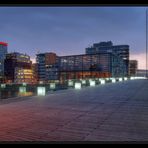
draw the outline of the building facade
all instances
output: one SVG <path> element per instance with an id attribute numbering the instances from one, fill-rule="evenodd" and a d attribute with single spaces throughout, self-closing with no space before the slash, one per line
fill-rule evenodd
<path id="1" fill-rule="evenodd" d="M 55 53 L 49 52 L 51 53 L 43 53 L 37 54 L 36 61 L 38 66 L 37 70 L 38 68 L 38 78 L 39 82 L 47 82 L 53 80 L 57 80 L 58 78 L 58 72 L 57 74 L 58 68 L 58 64 L 57 66 L 58 61 L 58 57 Z"/>
<path id="2" fill-rule="evenodd" d="M 132 76 L 136 76 L 137 74 L 138 65 L 138 61 L 136 60 L 130 60 L 129 63 L 129 75 Z"/>
<path id="3" fill-rule="evenodd" d="M 148 71 L 148 70 L 140 69 L 138 69 L 136 75 L 136 76 L 143 77 L 147 77 Z"/>
<path id="4" fill-rule="evenodd" d="M 37 82 L 38 82 L 38 64 L 37 63 L 33 63 L 32 66 L 33 74 Z"/>
<path id="5" fill-rule="evenodd" d="M 14 83 L 17 84 L 27 83 L 28 84 L 36 84 L 37 82 L 37 80 L 34 74 L 33 69 L 20 68 L 16 67 L 15 70 L 15 76 Z"/>
<path id="6" fill-rule="evenodd" d="M 103 52 L 104 53 L 90 54 L 73 55 L 67 56 L 56 56 L 56 58 L 54 58 L 54 63 L 52 57 L 50 62 L 49 58 L 48 60 L 49 63 L 45 63 L 47 56 L 45 56 L 47 53 L 37 55 L 38 68 L 38 72 L 39 80 L 46 83 L 50 82 L 54 80 L 58 80 L 62 82 L 69 79 L 94 78 L 101 78 L 114 77 L 118 77 L 125 76 L 126 74 L 126 68 L 125 64 L 123 60 L 120 56 L 115 55 L 111 53 L 107 53 Z"/>
<path id="7" fill-rule="evenodd" d="M 64 81 L 70 79 L 92 78 L 96 78 L 117 77 L 124 77 L 129 75 L 129 46 L 127 45 L 117 45 L 115 46 L 110 40 L 109 42 L 105 42 L 95 43 L 92 47 L 86 48 L 86 53 L 84 54 L 78 55 L 62 56 L 58 56 L 54 53 L 43 53 L 37 54 L 36 60 L 38 65 L 38 75 L 39 81 L 44 82 L 50 82 L 53 80 L 57 80 Z"/>
<path id="8" fill-rule="evenodd" d="M 29 56 L 25 54 L 17 53 L 19 52 L 13 52 L 15 53 L 10 53 L 6 55 L 6 58 L 4 62 L 4 68 L 6 80 L 7 83 L 13 83 L 15 82 L 17 69 L 31 69 L 31 67 L 32 63 Z"/>
<path id="9" fill-rule="evenodd" d="M 8 44 L 4 42 L 0 42 L 0 82 L 4 81 L 4 62 L 7 52 L 7 50 Z"/>
<path id="10" fill-rule="evenodd" d="M 106 42 L 94 43 L 93 46 L 89 47 L 85 49 L 86 54 L 90 54 L 103 53 L 111 53 L 115 55 L 116 57 L 118 56 L 122 58 L 126 66 L 126 74 L 128 77 L 129 73 L 129 45 L 112 45 L 114 44 L 110 41 Z"/>
<path id="11" fill-rule="evenodd" d="M 63 56 L 59 57 L 59 75 L 60 81 L 63 81 L 69 79 L 79 79 L 84 78 L 82 79 L 89 78 L 101 78 L 114 77 L 118 77 L 125 76 L 126 74 L 125 69 L 126 69 L 125 65 L 123 61 L 119 56 L 115 56 L 114 54 L 110 53 L 99 53 L 95 54 L 87 54 L 68 56 Z"/>

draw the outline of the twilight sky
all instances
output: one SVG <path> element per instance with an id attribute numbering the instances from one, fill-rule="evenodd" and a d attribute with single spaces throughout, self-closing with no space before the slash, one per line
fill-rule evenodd
<path id="1" fill-rule="evenodd" d="M 8 48 L 9 52 L 16 51 L 29 54 L 33 60 L 35 59 L 35 55 L 37 51 L 44 52 L 55 52 L 59 55 L 67 55 L 85 53 L 85 48 L 91 45 L 95 42 L 106 41 L 112 41 L 115 45 L 122 44 L 126 44 L 130 46 L 130 59 L 137 59 L 139 63 L 139 68 L 145 68 L 145 48 L 146 37 L 145 39 L 146 24 L 145 7 L 0 7 L 0 41 L 8 42 L 9 46 Z"/>

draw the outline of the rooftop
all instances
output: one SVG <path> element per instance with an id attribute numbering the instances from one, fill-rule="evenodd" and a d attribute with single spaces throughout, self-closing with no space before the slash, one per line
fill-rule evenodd
<path id="1" fill-rule="evenodd" d="M 2 42 L 0 42 L 0 45 L 7 46 L 8 46 L 8 43 Z"/>

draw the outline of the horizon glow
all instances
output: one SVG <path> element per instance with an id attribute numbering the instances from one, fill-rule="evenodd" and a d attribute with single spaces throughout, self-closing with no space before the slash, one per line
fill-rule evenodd
<path id="1" fill-rule="evenodd" d="M 16 51 L 30 55 L 32 61 L 35 62 L 35 55 L 39 52 L 55 52 L 58 56 L 69 55 L 73 55 L 84 54 L 86 48 L 94 43 L 105 41 L 112 41 L 114 45 L 126 44 L 130 46 L 130 59 L 138 60 L 139 69 L 145 69 L 146 65 L 145 58 L 145 47 L 146 49 L 145 40 L 146 22 L 145 11 L 147 7 L 0 7 L 0 16 L 1 20 L 0 25 L 0 34 L 1 32 L 0 41 L 8 43 L 8 51 L 12 52 Z"/>

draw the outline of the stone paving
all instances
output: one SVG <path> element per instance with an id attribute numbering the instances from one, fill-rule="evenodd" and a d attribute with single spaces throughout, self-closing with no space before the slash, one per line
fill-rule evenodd
<path id="1" fill-rule="evenodd" d="M 24 97 L 22 101 L 7 101 L 7 103 L 0 103 L 0 141 L 148 141 L 148 80 L 131 80 L 129 81 L 119 82 L 114 84 L 110 83 L 103 85 L 99 85 L 95 87 L 87 87 L 80 90 L 76 90 L 72 89 L 59 91 L 55 92 L 44 97 L 39 97 L 37 96 L 24 99 Z"/>

